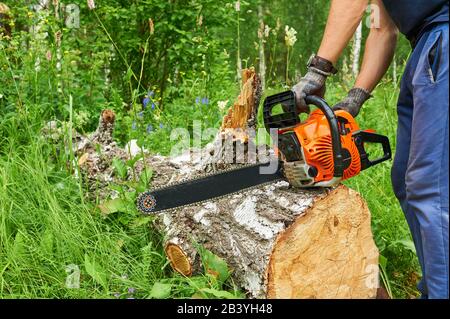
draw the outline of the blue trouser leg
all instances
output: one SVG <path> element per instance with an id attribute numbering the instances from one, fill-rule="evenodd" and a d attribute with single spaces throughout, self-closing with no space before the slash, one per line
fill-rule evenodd
<path id="1" fill-rule="evenodd" d="M 448 193 L 449 189 L 448 160 L 448 131 L 449 113 L 448 22 L 435 26 L 422 37 L 412 54 L 404 73 L 398 105 L 398 117 L 397 148 L 392 173 L 394 191 L 400 202 L 412 234 L 423 275 L 419 288 L 422 294 L 431 298 L 448 298 Z M 430 64 L 430 51 L 437 52 L 437 63 Z"/>

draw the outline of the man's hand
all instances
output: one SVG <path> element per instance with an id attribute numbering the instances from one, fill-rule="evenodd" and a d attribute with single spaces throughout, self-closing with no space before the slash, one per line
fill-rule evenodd
<path id="1" fill-rule="evenodd" d="M 293 87 L 292 90 L 295 93 L 297 110 L 300 113 L 309 113 L 309 107 L 305 101 L 306 96 L 313 95 L 324 97 L 325 93 L 325 83 L 327 76 L 321 73 L 318 73 L 316 69 L 310 68 L 307 74 L 302 78 L 301 78 L 300 82 Z"/>
<path id="2" fill-rule="evenodd" d="M 352 88 L 348 93 L 347 97 L 342 101 L 334 106 L 332 110 L 343 110 L 349 113 L 354 117 L 358 115 L 360 110 L 362 106 L 372 95 L 366 90 L 362 88 Z"/>
<path id="3" fill-rule="evenodd" d="M 308 71 L 306 75 L 301 79 L 299 83 L 292 88 L 292 90 L 296 96 L 296 105 L 298 113 L 309 113 L 309 108 L 306 104 L 305 99 L 308 96 L 313 95 L 318 96 L 323 98 L 325 94 L 325 82 L 328 76 L 338 73 L 334 66 L 332 62 L 317 55 L 313 55 L 310 59 L 308 63 Z"/>

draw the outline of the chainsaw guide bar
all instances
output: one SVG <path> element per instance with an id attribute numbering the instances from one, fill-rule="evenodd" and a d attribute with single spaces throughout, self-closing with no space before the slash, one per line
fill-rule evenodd
<path id="1" fill-rule="evenodd" d="M 168 212 L 178 209 L 200 204 L 213 199 L 217 199 L 237 193 L 244 190 L 248 190 L 263 186 L 274 182 L 284 180 L 284 177 L 280 166 L 278 160 L 273 160 L 267 163 L 250 165 L 221 171 L 217 173 L 203 174 L 197 177 L 163 186 L 140 194 L 137 199 L 137 206 L 140 211 L 145 214 L 150 214 Z M 260 169 L 270 165 L 277 165 L 278 168 L 275 173 L 267 174 L 261 174 Z"/>

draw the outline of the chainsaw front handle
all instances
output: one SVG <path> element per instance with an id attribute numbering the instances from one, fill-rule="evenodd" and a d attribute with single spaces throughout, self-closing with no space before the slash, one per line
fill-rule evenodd
<path id="1" fill-rule="evenodd" d="M 334 177 L 339 178 L 343 176 L 344 168 L 341 139 L 340 137 L 338 121 L 332 108 L 328 104 L 325 100 L 317 96 L 307 96 L 305 99 L 307 105 L 314 105 L 322 111 L 326 118 L 329 124 L 331 133 L 332 143 L 332 147 L 334 163 Z"/>

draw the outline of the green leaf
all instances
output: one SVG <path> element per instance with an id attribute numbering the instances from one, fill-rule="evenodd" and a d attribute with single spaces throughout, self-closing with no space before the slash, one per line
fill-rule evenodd
<path id="1" fill-rule="evenodd" d="M 379 261 L 380 267 L 384 270 L 385 270 L 387 265 L 387 260 L 388 262 L 387 258 L 380 254 L 379 257 Z"/>
<path id="2" fill-rule="evenodd" d="M 118 192 L 119 193 L 121 193 L 124 189 L 122 185 L 112 184 L 110 184 L 109 187 L 112 190 L 114 190 Z"/>
<path id="3" fill-rule="evenodd" d="M 142 148 L 144 146 L 145 142 L 145 137 L 140 135 L 139 137 L 138 135 L 137 141 L 138 142 L 136 142 L 139 147 Z"/>
<path id="4" fill-rule="evenodd" d="M 133 76 L 133 71 L 131 67 L 131 65 L 127 70 L 125 77 L 124 75 L 124 80 L 127 82 L 129 82 Z"/>
<path id="5" fill-rule="evenodd" d="M 43 253 L 49 255 L 53 253 L 53 247 L 54 239 L 53 232 L 48 229 L 47 228 L 41 238 L 40 243 L 40 248 Z"/>
<path id="6" fill-rule="evenodd" d="M 14 252 L 10 255 L 14 258 L 17 258 L 22 257 L 25 253 L 25 242 L 24 237 L 25 237 L 20 230 L 16 233 L 16 235 L 14 241 L 12 252 Z"/>
<path id="7" fill-rule="evenodd" d="M 391 243 L 392 246 L 398 245 L 405 249 L 410 251 L 415 254 L 416 254 L 416 251 L 415 246 L 412 240 L 406 239 L 402 239 L 404 240 L 398 240 Z"/>
<path id="8" fill-rule="evenodd" d="M 407 249 L 414 253 L 415 255 L 416 253 L 416 249 L 413 241 L 411 240 L 404 240 L 400 241 L 403 246 Z"/>
<path id="9" fill-rule="evenodd" d="M 124 162 L 121 160 L 117 158 L 114 158 L 112 162 L 112 164 L 114 168 L 116 173 L 119 177 L 119 178 L 123 180 L 126 179 L 127 175 L 127 168 Z"/>
<path id="10" fill-rule="evenodd" d="M 98 205 L 98 207 L 102 213 L 102 214 L 106 215 L 118 212 L 125 212 L 127 209 L 127 202 L 124 200 L 120 198 L 116 198 L 116 199 L 111 200 Z"/>
<path id="11" fill-rule="evenodd" d="M 230 274 L 227 263 L 221 258 L 214 254 L 210 250 L 204 249 L 202 253 L 202 261 L 205 268 L 205 271 L 213 276 L 221 283 L 225 282 L 229 278 Z"/>
<path id="12" fill-rule="evenodd" d="M 210 288 L 204 288 L 200 290 L 202 292 L 213 295 L 215 297 L 223 299 L 236 299 L 237 297 L 237 296 L 229 292 L 221 290 L 218 290 Z"/>
<path id="13" fill-rule="evenodd" d="M 159 299 L 165 299 L 169 297 L 171 292 L 172 285 L 170 284 L 163 283 L 159 282 L 155 282 L 152 288 L 149 296 L 150 298 Z"/>
<path id="14" fill-rule="evenodd" d="M 147 188 L 149 186 L 153 173 L 152 169 L 148 168 L 145 168 L 141 174 L 140 177 L 140 184 L 145 188 Z"/>
<path id="15" fill-rule="evenodd" d="M 147 217 L 142 217 L 138 218 L 135 220 L 133 222 L 130 226 L 132 228 L 136 228 L 147 224 L 153 221 L 154 219 L 154 217 L 152 216 L 145 216 Z"/>
<path id="16" fill-rule="evenodd" d="M 100 264 L 93 259 L 91 259 L 86 253 L 85 258 L 85 263 L 84 265 L 87 273 L 91 276 L 94 281 L 101 285 L 106 289 L 107 287 L 107 276 L 104 270 L 100 265 Z"/>
<path id="17" fill-rule="evenodd" d="M 133 206 L 136 199 L 137 195 L 136 191 L 128 191 L 124 193 L 125 197 L 128 202 L 128 204 L 130 203 L 134 203 L 132 204 Z"/>
<path id="18" fill-rule="evenodd" d="M 143 158 L 143 156 L 140 152 L 140 154 L 138 154 L 134 157 L 132 159 L 128 160 L 127 161 L 126 163 L 128 167 L 133 168 L 136 162 L 142 158 Z"/>

